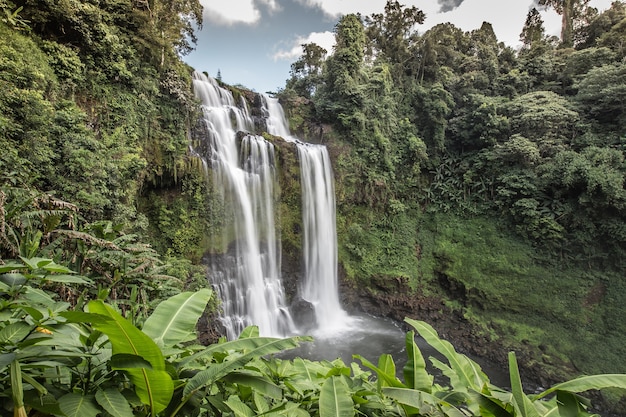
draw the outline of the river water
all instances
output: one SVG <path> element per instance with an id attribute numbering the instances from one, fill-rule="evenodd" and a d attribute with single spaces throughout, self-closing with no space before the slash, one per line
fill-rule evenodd
<path id="1" fill-rule="evenodd" d="M 351 362 L 362 363 L 357 359 L 353 359 L 353 355 L 358 354 L 377 366 L 380 355 L 389 354 L 393 357 L 396 368 L 396 376 L 403 380 L 402 370 L 407 361 L 406 342 L 405 344 L 406 333 L 401 327 L 400 323 L 393 320 L 364 314 L 350 315 L 345 326 L 327 330 L 318 329 L 309 334 L 315 338 L 313 342 L 304 343 L 298 348 L 283 353 L 277 356 L 284 359 L 292 359 L 298 357 L 316 361 L 341 359 L 348 366 Z M 445 384 L 449 382 L 439 369 L 434 368 L 428 358 L 433 357 L 447 364 L 446 358 L 420 337 L 416 335 L 415 342 L 426 361 L 428 372 L 435 377 L 436 383 Z M 506 388 L 510 386 L 508 371 L 484 359 L 468 355 L 473 360 L 478 363 L 493 384 L 502 388 Z"/>
<path id="2" fill-rule="evenodd" d="M 393 356 L 397 366 L 402 366 L 406 363 L 405 334 L 398 324 L 390 320 L 362 314 L 350 316 L 342 325 L 329 329 L 317 329 L 308 334 L 314 337 L 314 342 L 303 343 L 300 348 L 292 350 L 281 356 L 287 358 L 301 357 L 316 361 L 342 359 L 344 363 L 348 364 L 353 361 L 352 354 L 359 354 L 371 362 L 376 364 L 380 355 L 387 352 Z"/>

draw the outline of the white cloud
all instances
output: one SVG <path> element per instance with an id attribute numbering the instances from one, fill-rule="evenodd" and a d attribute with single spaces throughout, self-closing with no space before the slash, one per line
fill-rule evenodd
<path id="1" fill-rule="evenodd" d="M 299 58 L 303 54 L 302 47 L 303 44 L 314 43 L 320 46 L 328 51 L 331 54 L 335 41 L 334 33 L 329 31 L 323 32 L 314 32 L 305 37 L 298 37 L 291 42 L 287 48 L 277 51 L 272 57 L 274 61 L 284 60 L 287 61 L 293 61 Z"/>
<path id="2" fill-rule="evenodd" d="M 318 7 L 330 16 L 335 17 L 346 14 L 359 12 L 363 15 L 369 15 L 373 13 L 381 13 L 384 9 L 387 0 L 297 0 L 301 3 L 311 7 Z"/>
<path id="3" fill-rule="evenodd" d="M 239 23 L 248 24 L 255 24 L 261 17 L 261 13 L 258 5 L 262 5 L 272 12 L 281 9 L 276 0 L 201 0 L 204 10 L 204 18 L 214 23 L 224 25 L 231 25 Z"/>

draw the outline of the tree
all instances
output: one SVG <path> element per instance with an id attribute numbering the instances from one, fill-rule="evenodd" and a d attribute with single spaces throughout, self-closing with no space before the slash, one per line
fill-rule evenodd
<path id="1" fill-rule="evenodd" d="M 528 13 L 524 26 L 520 35 L 520 39 L 523 44 L 522 49 L 530 49 L 536 44 L 544 39 L 545 35 L 545 31 L 543 19 L 542 19 L 540 14 L 536 8 L 532 8 Z"/>
<path id="2" fill-rule="evenodd" d="M 626 18 L 626 4 L 622 1 L 613 1 L 610 8 L 597 16 L 592 20 L 586 28 L 585 33 L 586 37 L 580 41 L 579 48 L 585 48 L 595 46 L 602 43 L 602 46 L 608 46 L 605 37 L 614 37 L 610 32 Z M 616 42 L 609 42 L 618 47 L 614 49 L 618 49 L 624 50 L 623 40 L 625 35 L 622 30 L 621 35 L 617 36 Z M 622 27 L 626 26 L 623 22 Z"/>
<path id="3" fill-rule="evenodd" d="M 140 0 L 136 1 L 102 0 L 97 2 L 61 1 L 16 0 L 16 5 L 24 8 L 24 18 L 30 20 L 33 30 L 44 37 L 65 44 L 79 45 L 85 53 L 103 61 L 102 66 L 132 55 L 135 49 L 140 51 L 144 58 L 163 68 L 168 67 L 178 59 L 178 55 L 188 54 L 196 40 L 194 30 L 202 24 L 202 7 L 199 0 Z"/>
<path id="4" fill-rule="evenodd" d="M 575 23 L 583 17 L 587 11 L 590 0 L 539 0 L 539 5 L 554 8 L 555 11 L 562 16 L 561 43 L 563 47 L 572 47 L 574 44 L 574 31 Z"/>
<path id="5" fill-rule="evenodd" d="M 450 73 L 460 68 L 462 61 L 471 48 L 471 41 L 469 35 L 449 22 L 437 25 L 430 29 L 421 37 L 421 41 L 413 53 L 419 60 L 419 67 L 418 78 L 420 82 L 427 81 L 440 81 L 443 74 Z"/>
<path id="6" fill-rule="evenodd" d="M 309 98 L 313 96 L 318 86 L 321 82 L 321 74 L 324 61 L 328 51 L 322 47 L 314 43 L 302 44 L 303 54 L 299 59 L 291 65 L 291 77 L 287 82 L 287 88 L 292 88 L 300 95 Z"/>
<path id="7" fill-rule="evenodd" d="M 518 134 L 536 142 L 542 157 L 554 155 L 559 150 L 563 148 L 576 134 L 575 126 L 579 119 L 578 113 L 571 109 L 571 105 L 567 100 L 553 92 L 547 91 L 536 91 L 518 97 L 507 104 L 509 120 L 512 134 Z"/>
<path id="8" fill-rule="evenodd" d="M 453 138 L 455 147 L 462 150 L 479 149 L 494 144 L 507 136 L 508 126 L 508 122 L 507 118 L 500 114 L 498 100 L 478 93 L 470 93 L 462 98 L 462 103 L 457 104 L 457 114 L 450 121 L 449 130 Z"/>
<path id="9" fill-rule="evenodd" d="M 597 40 L 597 44 L 600 46 L 605 46 L 610 48 L 614 51 L 623 59 L 626 57 L 626 42 L 623 41 L 626 39 L 626 4 L 621 2 L 613 2 L 612 8 L 607 11 L 612 17 L 611 21 L 615 23 L 611 26 L 609 30 L 601 34 Z"/>
<path id="10" fill-rule="evenodd" d="M 327 60 L 323 77 L 324 83 L 321 93 L 321 106 L 324 117 L 334 121 L 338 119 L 347 127 L 356 123 L 360 125 L 358 111 L 361 107 L 364 99 L 361 86 L 364 76 L 362 69 L 366 39 L 363 25 L 359 17 L 353 13 L 342 17 L 335 29 L 335 36 L 336 42 L 333 53 Z"/>
<path id="11" fill-rule="evenodd" d="M 445 149 L 445 136 L 448 123 L 448 118 L 455 104 L 452 95 L 444 87 L 441 83 L 436 83 L 428 88 L 418 86 L 414 94 L 413 101 L 413 107 L 417 110 L 415 115 L 419 118 L 420 129 L 423 133 L 424 141 L 428 146 L 430 151 L 435 155 L 443 153 Z"/>
<path id="12" fill-rule="evenodd" d="M 470 34 L 471 43 L 470 54 L 473 62 L 472 69 L 486 74 L 491 84 L 498 74 L 499 70 L 499 64 L 498 59 L 499 47 L 496 35 L 491 24 L 487 22 L 483 22 L 480 28 L 472 31 Z"/>
<path id="13" fill-rule="evenodd" d="M 160 64 L 162 68 L 165 64 L 165 58 L 173 59 L 177 58 L 177 54 L 186 55 L 193 49 L 192 45 L 196 43 L 194 28 L 202 26 L 202 6 L 199 0 L 148 0 L 151 21 L 154 31 L 157 32 L 161 51 Z"/>
<path id="14" fill-rule="evenodd" d="M 588 116 L 597 122 L 622 129 L 626 126 L 626 64 L 610 64 L 591 69 L 574 87 L 578 92 L 574 99 L 581 105 L 581 110 L 585 112 Z"/>
<path id="15" fill-rule="evenodd" d="M 414 59 L 410 51 L 412 39 L 415 32 L 415 26 L 424 22 L 425 15 L 421 10 L 414 6 L 410 7 L 405 7 L 397 1 L 388 0 L 385 6 L 384 14 L 373 14 L 365 18 L 366 30 L 366 34 L 371 45 L 374 50 L 373 55 L 379 55 L 388 62 L 392 64 L 397 64 L 399 70 L 394 74 L 399 77 L 407 68 L 408 64 Z"/>

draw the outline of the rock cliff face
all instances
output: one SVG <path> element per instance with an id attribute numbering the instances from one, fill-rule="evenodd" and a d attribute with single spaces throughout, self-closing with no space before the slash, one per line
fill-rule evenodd
<path id="1" fill-rule="evenodd" d="M 372 315 L 390 318 L 402 324 L 406 317 L 427 322 L 436 329 L 440 337 L 452 343 L 457 351 L 473 358 L 484 366 L 488 375 L 493 378 L 506 376 L 508 371 L 507 356 L 511 349 L 491 340 L 464 318 L 458 311 L 454 311 L 447 307 L 442 299 L 432 296 L 425 296 L 411 290 L 401 278 L 373 281 L 371 285 L 366 287 L 344 279 L 341 273 L 341 300 L 348 313 L 365 312 Z M 521 373 L 527 389 L 541 386 L 546 387 L 559 381 L 558 377 L 554 379 L 545 374 L 544 370 L 531 351 L 521 346 L 516 352 L 521 368 Z M 500 383 L 497 378 L 494 382 L 506 386 L 507 381 Z M 410 330 L 407 325 L 403 325 L 406 331 Z"/>

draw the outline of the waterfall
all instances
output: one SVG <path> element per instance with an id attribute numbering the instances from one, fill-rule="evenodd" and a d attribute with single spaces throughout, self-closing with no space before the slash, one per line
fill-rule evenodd
<path id="1" fill-rule="evenodd" d="M 337 268 L 337 248 L 334 186 L 332 168 L 326 146 L 305 143 L 291 136 L 283 110 L 277 99 L 264 95 L 263 99 L 267 120 L 268 133 L 279 136 L 296 143 L 300 165 L 302 196 L 302 207 L 304 280 L 300 284 L 300 296 L 314 306 L 318 329 L 326 332 L 345 327 L 349 317 L 341 307 L 339 299 Z"/>
<path id="2" fill-rule="evenodd" d="M 213 283 L 222 301 L 222 321 L 229 339 L 236 338 L 245 327 L 258 324 L 261 333 L 270 336 L 283 336 L 294 332 L 294 327 L 285 300 L 280 273 L 280 243 L 276 236 L 275 223 L 275 158 L 273 145 L 258 136 L 250 134 L 244 136 L 238 145 L 237 135 L 238 131 L 251 132 L 255 127 L 244 100 L 238 107 L 230 91 L 220 87 L 215 80 L 197 72 L 193 76 L 194 92 L 201 101 L 208 136 L 205 140 L 204 152 L 196 151 L 212 169 L 214 182 L 220 193 L 224 204 L 224 218 L 230 218 L 229 226 L 224 228 L 223 242 L 235 241 L 234 248 L 229 248 L 224 256 L 211 263 L 211 274 Z"/>

